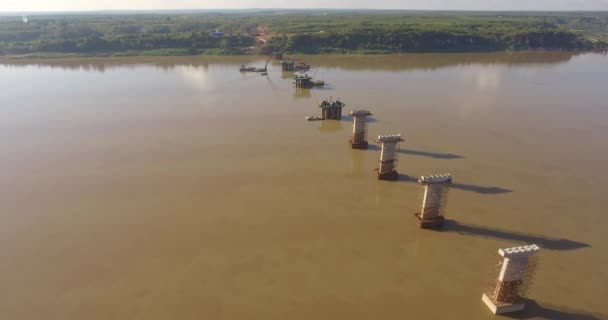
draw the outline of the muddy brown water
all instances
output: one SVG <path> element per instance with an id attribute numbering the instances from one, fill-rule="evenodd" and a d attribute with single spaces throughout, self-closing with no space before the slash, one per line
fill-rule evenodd
<path id="1" fill-rule="evenodd" d="M 606 185 L 608 181 L 608 58 L 603 54 L 547 53 L 497 53 L 493 54 L 436 54 L 381 56 L 298 56 L 303 61 L 319 68 L 308 73 L 330 84 L 325 90 L 296 91 L 278 64 L 271 64 L 268 77 L 237 72 L 241 63 L 263 66 L 263 57 L 126 58 L 36 61 L 3 61 L 0 65 L 0 277 L 2 319 L 489 319 L 493 317 L 479 299 L 486 284 L 493 279 L 498 248 L 533 243 L 543 246 L 528 309 L 514 317 L 524 319 L 605 319 L 608 314 L 608 253 Z M 341 97 L 348 109 L 367 108 L 374 113 L 367 140 L 379 134 L 403 133 L 399 156 L 400 182 L 379 182 L 372 173 L 380 153 L 374 143 L 368 151 L 351 150 L 347 142 L 351 131 L 351 120 L 306 122 L 305 116 L 318 114 L 318 100 Z M 420 175 L 448 172 L 455 176 L 446 214 L 450 220 L 443 232 L 419 230 L 412 215 L 419 207 L 418 185 L 413 181 Z"/>

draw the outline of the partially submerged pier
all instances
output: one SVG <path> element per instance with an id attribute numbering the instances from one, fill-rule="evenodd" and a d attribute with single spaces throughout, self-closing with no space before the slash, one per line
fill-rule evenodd
<path id="1" fill-rule="evenodd" d="M 441 174 L 439 175 L 421 176 L 418 181 L 422 188 L 422 204 L 420 213 L 416 213 L 415 215 L 419 222 L 421 228 L 442 228 L 444 221 L 444 209 L 447 201 L 447 197 L 449 186 L 452 182 L 452 177 L 448 174 Z"/>
<path id="2" fill-rule="evenodd" d="M 537 262 L 538 253 L 540 249 L 538 245 L 530 245 L 497 250 L 502 259 L 498 265 L 500 269 L 498 279 L 492 282 L 488 289 L 482 295 L 482 300 L 494 314 L 499 314 L 519 311 L 525 309 L 525 302 L 524 297 L 527 290 L 531 284 Z"/>
<path id="3" fill-rule="evenodd" d="M 351 138 L 349 141 L 353 149 L 368 149 L 368 142 L 366 141 L 367 123 L 366 118 L 372 115 L 371 111 L 365 110 L 353 110 L 348 114 L 353 117 L 353 133 Z"/>
<path id="4" fill-rule="evenodd" d="M 333 101 L 329 100 L 329 101 L 325 100 L 320 103 L 319 107 L 321 110 L 321 117 L 326 120 L 341 120 L 342 114 L 342 110 L 345 106 L 345 104 L 339 100 Z"/>
<path id="5" fill-rule="evenodd" d="M 296 63 L 295 61 L 291 60 L 283 60 L 282 62 L 281 60 L 281 65 L 282 71 L 287 72 L 307 71 L 310 70 L 310 65 L 307 65 L 303 63 Z"/>
<path id="6" fill-rule="evenodd" d="M 294 77 L 294 81 L 296 88 L 300 88 L 309 89 L 315 87 L 323 87 L 325 83 L 323 82 L 325 81 L 317 80 L 312 80 L 314 79 L 306 74 L 304 75 L 295 75 Z"/>
<path id="7" fill-rule="evenodd" d="M 380 167 L 374 170 L 380 180 L 386 180 L 393 181 L 398 179 L 398 173 L 395 169 L 395 164 L 397 159 L 396 154 L 396 147 L 398 142 L 405 141 L 402 139 L 400 134 L 395 135 L 381 135 L 377 138 L 376 142 L 382 144 L 381 150 L 380 161 Z"/>
<path id="8" fill-rule="evenodd" d="M 295 77 L 294 75 L 295 84 L 296 88 L 312 88 L 312 78 L 307 75 L 296 75 Z"/>

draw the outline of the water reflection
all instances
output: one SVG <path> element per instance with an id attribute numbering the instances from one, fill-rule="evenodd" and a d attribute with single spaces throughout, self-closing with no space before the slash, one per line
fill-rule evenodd
<path id="1" fill-rule="evenodd" d="M 496 91 L 500 87 L 505 69 L 501 67 L 491 66 L 481 69 L 471 69 L 467 71 L 462 71 L 461 73 L 464 80 L 470 81 L 474 82 L 476 88 L 480 90 L 489 91 L 487 90 Z"/>
<path id="2" fill-rule="evenodd" d="M 341 55 L 310 56 L 306 57 L 307 62 L 315 66 L 329 69 L 336 68 L 350 70 L 382 70 L 386 71 L 417 70 L 435 70 L 441 68 L 470 65 L 474 64 L 489 65 L 505 65 L 509 66 L 526 65 L 548 65 L 566 63 L 574 57 L 586 53 L 576 52 L 515 52 L 507 53 L 501 52 L 488 54 L 484 53 L 438 54 L 412 54 L 390 55 L 380 55 L 381 59 L 370 59 L 364 55 Z"/>
<path id="3" fill-rule="evenodd" d="M 459 54 L 409 54 L 374 56 L 362 55 L 322 55 L 302 56 L 301 59 L 319 68 L 330 69 L 361 70 L 387 70 L 391 71 L 414 70 L 435 70 L 441 68 L 476 64 L 487 65 L 505 65 L 509 66 L 528 65 L 554 65 L 568 62 L 574 57 L 589 53 L 573 52 L 519 52 L 507 53 L 501 52 L 488 54 L 465 53 Z M 163 70 L 171 70 L 178 66 L 198 67 L 207 69 L 211 65 L 222 65 L 238 67 L 243 64 L 249 64 L 264 60 L 260 57 L 252 56 L 189 56 L 187 57 L 134 57 L 47 59 L 26 59 L 20 60 L 4 58 L 0 58 L 0 64 L 16 67 L 32 65 L 40 67 L 58 68 L 66 70 L 81 70 L 97 72 L 104 72 L 109 69 L 116 68 L 132 68 L 150 65 Z M 281 79 L 287 79 L 292 77 L 294 73 L 286 72 L 281 74 Z M 271 65 L 272 69 L 281 69 L 276 65 Z"/>
<path id="4" fill-rule="evenodd" d="M 321 133 L 334 133 L 340 131 L 342 131 L 344 128 L 342 124 L 342 121 L 330 120 L 322 120 L 324 121 L 320 121 L 319 120 L 320 124 L 318 128 Z"/>
<path id="5" fill-rule="evenodd" d="M 287 80 L 288 79 L 293 79 L 294 73 L 292 72 L 281 72 L 281 79 Z"/>
<path id="6" fill-rule="evenodd" d="M 501 93 L 501 87 L 504 78 L 509 69 L 506 65 L 491 65 L 489 66 L 475 66 L 467 68 L 463 68 L 459 69 L 460 83 L 471 83 L 468 87 L 475 91 L 470 94 L 462 97 L 462 100 L 457 103 L 460 119 L 464 120 L 470 118 L 477 110 L 482 109 L 492 108 L 496 105 Z"/>
<path id="7" fill-rule="evenodd" d="M 213 81 L 210 81 L 208 73 L 206 68 L 201 68 L 197 66 L 187 65 L 182 65 L 180 66 L 175 66 L 175 72 L 183 79 L 184 83 L 193 88 L 202 91 L 212 89 Z"/>
<path id="8" fill-rule="evenodd" d="M 297 99 L 304 98 L 304 99 L 308 99 L 312 97 L 311 91 L 310 89 L 296 88 L 294 91 L 293 97 Z"/>
<path id="9" fill-rule="evenodd" d="M 351 158 L 350 167 L 350 171 L 351 175 L 356 176 L 370 175 L 369 174 L 369 170 L 366 169 L 368 169 L 365 165 L 365 151 L 363 150 L 359 150 L 351 149 L 351 153 L 350 160 Z"/>

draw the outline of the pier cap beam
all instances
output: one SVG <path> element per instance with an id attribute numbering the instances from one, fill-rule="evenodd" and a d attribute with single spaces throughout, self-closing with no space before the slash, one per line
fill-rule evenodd
<path id="1" fill-rule="evenodd" d="M 504 249 L 498 249 L 498 253 L 502 256 L 509 259 L 524 259 L 537 253 L 541 248 L 534 244 L 533 245 L 523 246 Z"/>
<path id="2" fill-rule="evenodd" d="M 405 140 L 401 138 L 401 134 L 396 134 L 398 135 L 379 135 L 377 139 L 376 140 L 377 143 L 383 143 L 398 142 L 403 141 Z"/>
<path id="3" fill-rule="evenodd" d="M 370 116 L 373 114 L 370 111 L 366 110 L 353 110 L 347 115 L 352 116 Z"/>
<path id="4" fill-rule="evenodd" d="M 437 175 L 421 176 L 418 181 L 418 182 L 422 184 L 448 184 L 452 182 L 452 176 L 449 174 L 441 174 Z"/>

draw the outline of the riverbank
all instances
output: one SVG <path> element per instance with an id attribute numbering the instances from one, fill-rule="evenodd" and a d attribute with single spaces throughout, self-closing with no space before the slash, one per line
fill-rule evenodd
<path id="1" fill-rule="evenodd" d="M 216 57 L 220 58 L 233 57 L 249 57 L 253 58 L 261 56 L 260 54 L 249 54 L 233 55 L 219 54 L 212 52 L 193 54 L 181 49 L 167 50 L 163 49 L 159 50 L 132 51 L 122 52 L 76 53 L 52 53 L 46 52 L 18 55 L 0 55 L 0 62 L 5 61 L 51 60 L 60 59 L 84 59 L 107 58 L 130 58 L 165 57 L 165 58 L 178 57 Z M 578 54 L 585 53 L 604 53 L 608 52 L 607 50 L 566 50 L 544 49 L 542 50 L 508 50 L 468 52 L 464 51 L 422 52 L 390 52 L 378 50 L 358 51 L 339 51 L 328 53 L 306 54 L 312 56 L 360 56 L 375 55 L 398 56 L 405 56 L 415 54 L 468 54 L 501 53 L 515 54 L 531 52 L 538 53 L 574 53 Z M 289 59 L 291 55 L 286 55 L 285 58 Z"/>
<path id="2" fill-rule="evenodd" d="M 162 49 L 142 50 L 112 51 L 86 52 L 36 52 L 24 54 L 16 54 L 0 55 L 0 59 L 44 59 L 67 58 L 84 58 L 107 57 L 147 57 L 162 56 L 169 57 L 192 56 L 197 56 L 201 55 L 208 56 L 224 56 L 255 55 L 253 54 L 245 54 L 239 51 L 228 53 L 216 48 L 204 50 L 196 50 L 180 48 L 166 48 Z"/>
<path id="3" fill-rule="evenodd" d="M 82 15 L 37 15 L 24 20 L 19 17 L 0 17 L 0 55 L 29 58 L 140 56 L 164 56 L 268 54 L 272 52 L 296 52 L 300 54 L 324 54 L 331 53 L 346 54 L 429 53 L 456 52 L 464 53 L 533 50 L 591 50 L 608 48 L 608 12 L 419 12 L 399 11 L 321 12 L 312 10 L 300 12 L 267 11 L 256 13 L 210 13 L 151 15 L 92 14 Z"/>

